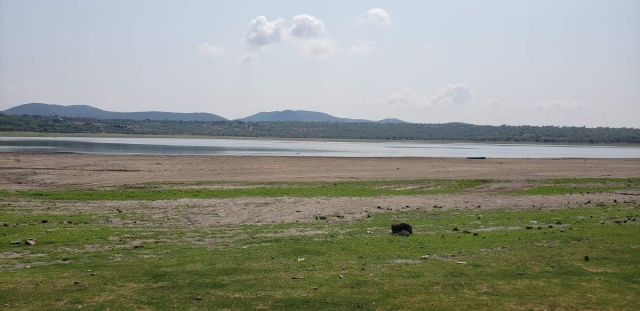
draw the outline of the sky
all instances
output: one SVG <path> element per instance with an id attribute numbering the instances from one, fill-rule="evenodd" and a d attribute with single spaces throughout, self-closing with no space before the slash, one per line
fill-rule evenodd
<path id="1" fill-rule="evenodd" d="M 480 124 L 631 127 L 640 128 L 640 0 L 606 0 L 368 1 L 209 1 L 121 0 L 99 1 L 71 0 L 0 0 L 0 110 L 31 102 L 70 105 L 89 105 L 109 111 L 140 111 L 209 112 L 234 120 L 263 111 L 304 110 L 325 112 L 338 117 L 371 119 L 398 118 L 409 122 L 428 123 L 461 122 Z"/>

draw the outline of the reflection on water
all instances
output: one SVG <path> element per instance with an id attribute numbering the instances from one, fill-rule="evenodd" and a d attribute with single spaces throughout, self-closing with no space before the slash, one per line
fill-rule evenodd
<path id="1" fill-rule="evenodd" d="M 253 140 L 213 139 L 151 138 L 133 138 L 49 137 L 0 137 L 0 152 L 64 152 L 110 154 L 182 155 L 241 155 L 264 156 L 318 156 L 341 157 L 475 157 L 510 158 L 640 158 L 640 147 L 561 145 L 456 143 L 392 142 L 333 142 L 311 141 Z"/>

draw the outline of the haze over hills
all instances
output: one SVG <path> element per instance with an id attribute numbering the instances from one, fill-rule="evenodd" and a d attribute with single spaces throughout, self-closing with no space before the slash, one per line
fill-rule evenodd
<path id="1" fill-rule="evenodd" d="M 386 119 L 378 121 L 374 121 L 361 119 L 352 119 L 335 117 L 325 113 L 300 110 L 285 110 L 283 111 L 262 112 L 240 119 L 241 121 L 256 122 L 281 121 L 312 122 L 330 122 L 353 123 L 368 123 L 372 122 L 381 123 L 407 123 L 397 119 Z"/>
<path id="2" fill-rule="evenodd" d="M 1 113 L 11 115 L 29 115 L 52 116 L 85 118 L 106 119 L 159 120 L 182 121 L 227 121 L 228 119 L 214 114 L 206 113 L 181 113 L 154 111 L 136 112 L 114 112 L 102 110 L 88 105 L 72 105 L 68 106 L 38 103 L 30 103 L 17 106 L 6 110 Z M 251 122 L 289 121 L 302 122 L 326 122 L 349 123 L 407 123 L 401 120 L 390 118 L 378 121 L 374 121 L 361 119 L 352 119 L 335 117 L 325 113 L 299 110 L 287 110 L 283 111 L 262 112 L 237 120 Z"/>
<path id="3" fill-rule="evenodd" d="M 73 105 L 67 106 L 50 104 L 34 103 L 20 105 L 1 112 L 8 115 L 31 115 L 52 116 L 88 118 L 107 119 L 158 120 L 185 121 L 225 121 L 226 119 L 217 115 L 208 113 L 179 113 L 155 111 L 137 112 L 114 112 L 102 110 L 88 105 Z"/>

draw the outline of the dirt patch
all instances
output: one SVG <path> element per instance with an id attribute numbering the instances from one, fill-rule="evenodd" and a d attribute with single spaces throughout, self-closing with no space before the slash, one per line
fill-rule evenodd
<path id="1" fill-rule="evenodd" d="M 461 158 L 333 158 L 311 157 L 266 157 L 178 156 L 101 155 L 85 154 L 54 154 L 0 153 L 0 189 L 92 188 L 128 185 L 147 182 L 170 181 L 176 182 L 197 181 L 226 181 L 255 182 L 282 181 L 388 180 L 429 179 L 494 179 L 519 180 L 563 177 L 640 177 L 640 159 L 489 159 L 481 161 L 474 161 Z"/>

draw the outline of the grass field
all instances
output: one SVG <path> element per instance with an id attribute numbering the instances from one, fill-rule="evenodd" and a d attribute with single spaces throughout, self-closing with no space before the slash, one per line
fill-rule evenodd
<path id="1" fill-rule="evenodd" d="M 0 229 L 0 306 L 9 310 L 235 310 L 325 310 L 447 310 L 456 309 L 585 310 L 634 310 L 640 288 L 640 205 L 634 202 L 560 209 L 415 209 L 403 211 L 383 211 L 355 221 L 342 220 L 338 215 L 303 223 L 186 226 L 175 219 L 150 218 L 134 212 L 105 211 L 68 214 L 48 209 L 29 210 L 29 200 L 105 200 L 112 194 L 114 200 L 127 199 L 112 191 L 132 191 L 138 200 L 175 198 L 197 189 L 173 189 L 186 184 L 143 184 L 141 189 L 128 189 L 3 192 L 0 208 Z M 339 183 L 341 190 L 332 189 L 328 183 L 261 184 L 241 189 L 199 189 L 203 191 L 260 191 L 254 195 L 300 195 L 311 196 L 332 194 L 349 196 L 366 195 L 371 191 L 438 191 L 451 194 L 487 183 L 478 181 L 399 181 L 391 182 Z M 544 187 L 563 189 L 577 185 L 590 189 L 637 189 L 638 180 L 565 180 L 532 181 L 529 190 Z M 412 223 L 415 235 L 404 237 L 390 235 L 389 224 L 401 221 Z M 36 239 L 36 245 L 24 245 L 27 238 Z M 105 196 L 87 196 L 86 193 L 99 193 Z M 424 185 L 423 189 L 414 190 L 416 184 Z M 559 190 L 541 193 L 567 193 Z M 43 197 L 35 193 L 51 193 Z"/>

